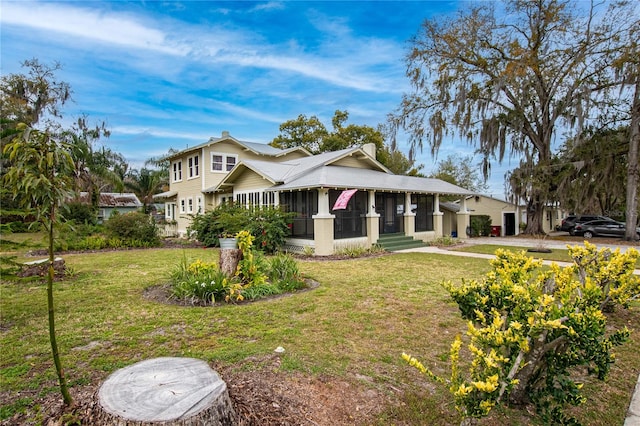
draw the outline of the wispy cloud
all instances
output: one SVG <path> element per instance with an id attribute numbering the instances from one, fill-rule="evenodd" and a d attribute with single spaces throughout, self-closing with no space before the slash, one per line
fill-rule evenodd
<path id="1" fill-rule="evenodd" d="M 160 30 L 149 27 L 128 15 L 110 12 L 103 13 L 93 9 L 74 7 L 56 3 L 3 2 L 1 20 L 3 25 L 17 25 L 45 31 L 49 31 L 98 41 L 128 48 L 151 50 L 171 55 L 182 56 L 186 53 L 184 47 L 171 42 L 166 34 Z"/>
<path id="2" fill-rule="evenodd" d="M 204 132 L 183 132 L 171 131 L 163 128 L 148 126 L 116 126 L 111 129 L 113 133 L 116 133 L 124 135 L 142 135 L 180 140 L 191 140 L 200 143 L 205 142 L 211 136 Z"/>
<path id="3" fill-rule="evenodd" d="M 255 33 L 226 29 L 221 26 L 194 25 L 179 21 L 166 19 L 161 23 L 141 18 L 131 14 L 53 3 L 9 2 L 3 4 L 1 19 L 2 25 L 17 25 L 43 31 L 50 31 L 83 39 L 96 41 L 119 48 L 156 52 L 172 56 L 178 56 L 214 65 L 225 64 L 236 66 L 282 71 L 342 87 L 371 92 L 395 92 L 399 89 L 388 82 L 385 76 L 363 71 L 365 67 L 373 63 L 383 66 L 384 60 L 393 49 L 384 42 L 367 40 L 361 41 L 353 39 L 348 28 L 342 23 L 316 17 L 314 26 L 326 32 L 327 46 L 320 46 L 318 55 L 298 50 L 296 43 L 276 44 L 257 37 Z M 255 11 L 263 12 L 284 8 L 283 3 L 272 2 L 253 7 Z M 150 65 L 145 61 L 141 61 L 139 66 Z M 335 43 L 342 36 L 341 43 Z"/>
<path id="4" fill-rule="evenodd" d="M 277 1 L 270 1 L 272 2 L 262 3 L 257 5 L 252 8 L 251 11 L 266 11 L 281 10 L 285 8 L 285 6 L 283 2 Z"/>

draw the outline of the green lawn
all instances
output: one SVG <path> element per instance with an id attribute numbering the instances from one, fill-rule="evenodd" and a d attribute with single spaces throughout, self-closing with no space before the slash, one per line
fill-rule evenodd
<path id="1" fill-rule="evenodd" d="M 370 386 L 397 399 L 380 414 L 378 424 L 429 425 L 448 425 L 460 422 L 447 390 L 420 376 L 400 359 L 404 350 L 416 356 L 437 373 L 447 374 L 446 356 L 453 337 L 467 329 L 455 306 L 447 297 L 440 284 L 443 280 L 478 278 L 489 268 L 486 260 L 420 253 L 396 254 L 373 258 L 338 261 L 300 261 L 301 272 L 321 283 L 317 289 L 263 302 L 217 307 L 185 307 L 152 302 L 143 297 L 144 289 L 166 282 L 168 274 L 184 254 L 191 259 L 216 260 L 219 252 L 214 249 L 153 249 L 63 255 L 74 276 L 55 284 L 56 318 L 59 345 L 67 377 L 74 390 L 84 384 L 98 383 L 114 370 L 141 360 L 161 356 L 190 356 L 229 366 L 255 356 L 270 354 L 280 345 L 286 349 L 280 368 L 281 373 L 332 377 L 353 381 L 355 389 L 364 392 Z M 1 420 L 20 410 L 27 410 L 38 425 L 38 398 L 58 390 L 48 339 L 46 300 L 46 285 L 37 281 L 20 282 L 3 281 L 0 288 L 0 404 Z M 639 333 L 634 330 L 631 341 L 617 350 L 618 359 L 606 383 L 586 379 L 585 392 L 590 401 L 575 414 L 589 425 L 622 424 L 640 368 Z M 515 425 L 536 424 L 536 417 L 520 411 L 499 409 L 481 425 Z M 636 311 L 616 314 L 611 321 L 635 326 L 640 323 L 640 312 Z M 372 379 L 365 381 L 355 379 L 358 374 Z M 243 363 L 243 368 L 252 368 L 250 363 Z"/>
<path id="2" fill-rule="evenodd" d="M 489 254 L 493 255 L 497 249 L 506 248 L 513 251 L 527 251 L 529 247 L 511 246 L 503 246 L 492 244 L 474 244 L 465 246 L 452 248 L 452 250 L 471 253 Z M 553 248 L 550 253 L 532 252 L 527 253 L 532 257 L 547 260 L 562 262 L 570 262 L 573 260 L 569 257 L 567 249 L 557 249 Z M 640 259 L 638 259 L 636 263 L 636 269 L 640 269 Z"/>

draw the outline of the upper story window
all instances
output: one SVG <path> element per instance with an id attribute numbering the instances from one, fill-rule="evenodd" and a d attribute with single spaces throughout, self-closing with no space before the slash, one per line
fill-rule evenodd
<path id="1" fill-rule="evenodd" d="M 189 157 L 187 161 L 188 167 L 188 178 L 192 178 L 200 176 L 199 175 L 199 157 L 200 156 L 196 155 L 192 157 Z"/>
<path id="2" fill-rule="evenodd" d="M 181 181 L 182 179 L 182 163 L 183 162 L 179 161 L 178 162 L 174 162 L 172 166 L 173 176 L 173 180 L 174 182 Z"/>
<path id="3" fill-rule="evenodd" d="M 211 170 L 214 172 L 227 172 L 231 170 L 236 165 L 237 161 L 237 155 L 220 153 L 211 153 Z"/>

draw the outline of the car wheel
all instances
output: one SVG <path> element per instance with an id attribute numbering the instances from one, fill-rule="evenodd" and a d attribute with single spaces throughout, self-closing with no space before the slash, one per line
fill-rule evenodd
<path id="1" fill-rule="evenodd" d="M 569 234 L 572 236 L 575 236 L 575 232 L 574 228 L 570 228 L 569 230 Z"/>
<path id="2" fill-rule="evenodd" d="M 583 234 L 584 238 L 585 238 L 589 239 L 593 237 L 593 233 L 590 231 L 585 231 Z"/>

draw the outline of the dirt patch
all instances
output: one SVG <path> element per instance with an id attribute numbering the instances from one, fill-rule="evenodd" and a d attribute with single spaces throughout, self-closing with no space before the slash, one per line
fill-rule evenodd
<path id="1" fill-rule="evenodd" d="M 298 373 L 280 372 L 280 357 L 276 354 L 260 357 L 251 357 L 231 367 L 212 366 L 226 383 L 235 410 L 239 418 L 238 426 L 300 425 L 331 426 L 375 424 L 377 415 L 391 402 L 393 395 L 373 387 L 372 383 L 361 378 L 342 378 L 323 376 L 308 376 Z M 71 393 L 74 400 L 74 407 L 65 408 L 58 393 L 50 393 L 46 398 L 37 398 L 33 406 L 39 406 L 43 425 L 58 426 L 69 424 L 96 425 L 95 415 L 99 407 L 97 393 L 103 378 L 94 378 L 91 385 L 71 388 Z M 4 425 L 29 424 L 26 414 L 19 414 L 0 423 Z M 0 401 L 5 402 L 8 395 L 0 395 Z"/>

